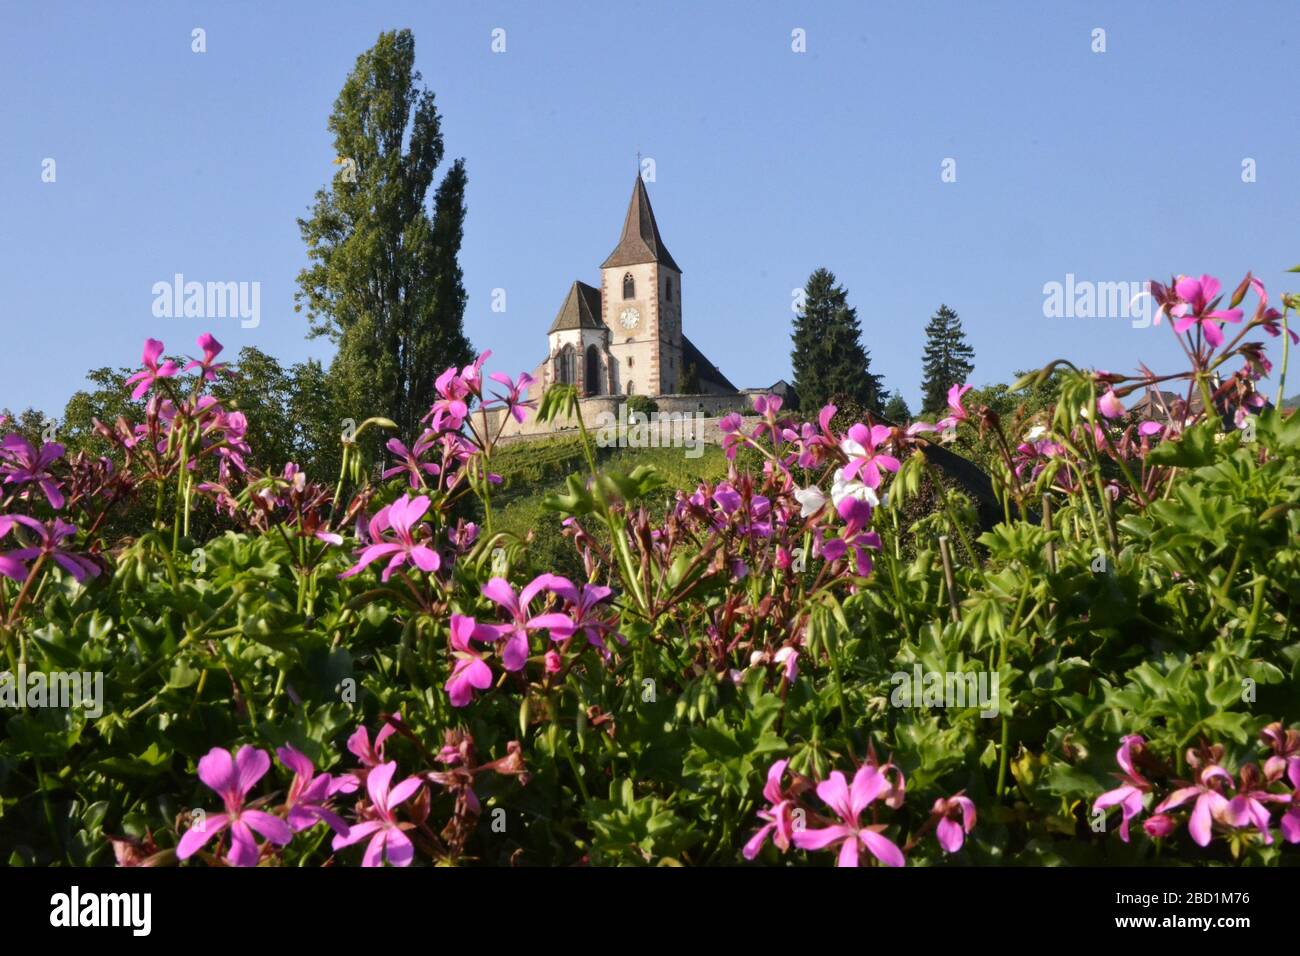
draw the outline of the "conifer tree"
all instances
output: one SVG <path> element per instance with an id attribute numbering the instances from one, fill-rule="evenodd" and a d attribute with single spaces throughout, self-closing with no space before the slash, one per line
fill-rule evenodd
<path id="1" fill-rule="evenodd" d="M 922 415 L 934 415 L 947 408 L 947 395 L 951 385 L 966 383 L 973 369 L 974 350 L 966 341 L 958 314 L 942 304 L 926 326 L 926 343 L 923 354 Z"/>
<path id="2" fill-rule="evenodd" d="M 837 284 L 835 276 L 826 268 L 819 268 L 810 277 L 805 288 L 804 308 L 794 319 L 792 335 L 793 349 L 791 354 L 794 388 L 800 409 L 814 412 L 835 396 L 845 396 L 865 408 L 879 412 L 882 387 L 881 378 L 870 371 L 870 355 L 861 343 L 861 331 L 855 309 L 847 305 L 847 291 Z"/>

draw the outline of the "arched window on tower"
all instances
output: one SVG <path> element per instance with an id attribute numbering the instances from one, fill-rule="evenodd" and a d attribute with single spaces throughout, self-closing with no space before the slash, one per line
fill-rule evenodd
<path id="1" fill-rule="evenodd" d="M 673 298 L 673 282 L 671 276 L 667 276 L 666 279 L 666 293 L 665 297 L 666 301 L 671 302 Z"/>
<path id="2" fill-rule="evenodd" d="M 599 351 L 594 344 L 587 347 L 586 354 L 585 383 L 585 391 L 588 396 L 601 395 L 600 380 L 600 364 Z"/>
<path id="3" fill-rule="evenodd" d="M 575 356 L 573 346 L 565 344 L 556 358 L 556 382 L 563 384 L 575 384 Z"/>
<path id="4" fill-rule="evenodd" d="M 635 281 L 631 273 L 629 272 L 623 276 L 623 299 L 635 299 Z"/>

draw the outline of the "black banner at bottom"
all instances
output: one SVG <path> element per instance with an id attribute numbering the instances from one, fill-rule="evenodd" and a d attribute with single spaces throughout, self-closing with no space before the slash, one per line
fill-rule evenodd
<path id="1" fill-rule="evenodd" d="M 1039 929 L 1086 936 L 1136 933 L 1199 933 L 1227 943 L 1240 933 L 1288 931 L 1296 918 L 1283 898 L 1295 893 L 1294 871 L 1280 869 L 1181 868 L 1157 869 L 871 869 L 852 874 L 805 868 L 697 870 L 388 869 L 138 869 L 0 869 L 0 898 L 9 940 L 48 934 L 132 946 L 137 943 L 192 943 L 215 933 L 253 940 L 263 931 L 296 943 L 374 941 L 376 931 L 427 930 L 443 947 L 458 938 L 480 942 L 535 930 L 551 935 L 557 920 L 581 934 L 611 932 L 618 939 L 635 925 L 651 936 L 676 933 L 697 922 L 714 923 L 732 944 L 749 935 L 766 945 L 786 934 L 834 933 L 837 922 L 866 920 L 875 936 L 905 939 L 911 932 L 1004 936 Z"/>

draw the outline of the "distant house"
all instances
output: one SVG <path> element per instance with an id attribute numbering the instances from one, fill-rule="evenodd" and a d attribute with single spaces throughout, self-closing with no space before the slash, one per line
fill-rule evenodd
<path id="1" fill-rule="evenodd" d="M 748 388 L 740 389 L 740 394 L 749 397 L 757 395 L 776 395 L 787 401 L 793 392 L 793 386 L 782 378 L 769 387 L 763 388 Z"/>
<path id="2" fill-rule="evenodd" d="M 1200 414 L 1204 405 L 1198 389 L 1193 390 L 1190 401 L 1182 394 L 1169 391 L 1150 388 L 1136 401 L 1128 407 L 1129 414 L 1140 420 L 1152 420 L 1163 423 L 1184 421 Z M 1221 398 L 1215 400 L 1217 406 L 1216 410 L 1227 428 L 1235 427 L 1236 403 Z M 1257 414 L 1273 406 L 1266 398 L 1262 407 L 1248 410 L 1249 414 Z M 1221 386 L 1217 379 L 1211 387 L 1213 393 Z"/>
<path id="3" fill-rule="evenodd" d="M 1128 408 L 1130 414 L 1142 420 L 1154 420 L 1159 422 L 1180 421 L 1199 414 L 1203 406 L 1200 396 L 1194 393 L 1190 404 L 1185 401 L 1185 396 L 1169 391 L 1150 389 Z"/>

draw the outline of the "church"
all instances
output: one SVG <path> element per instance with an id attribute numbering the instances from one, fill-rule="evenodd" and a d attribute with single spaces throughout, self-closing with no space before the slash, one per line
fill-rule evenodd
<path id="1" fill-rule="evenodd" d="M 637 175 L 619 241 L 600 267 L 600 288 L 575 280 L 548 331 L 549 350 L 546 360 L 534 370 L 536 398 L 553 383 L 574 383 L 583 397 L 640 395 L 654 398 L 671 395 L 737 395 L 737 388 L 684 336 L 682 272 L 663 242 L 643 179 Z"/>

